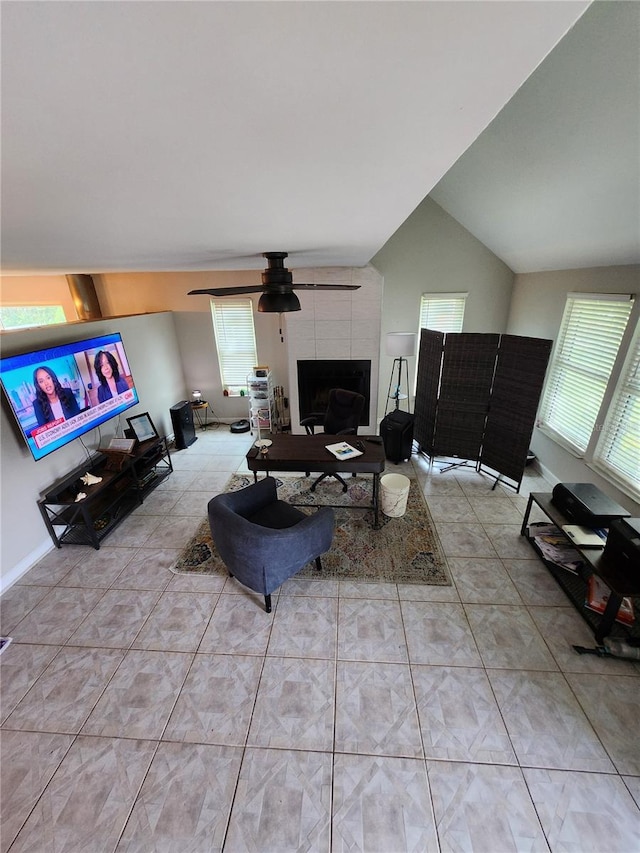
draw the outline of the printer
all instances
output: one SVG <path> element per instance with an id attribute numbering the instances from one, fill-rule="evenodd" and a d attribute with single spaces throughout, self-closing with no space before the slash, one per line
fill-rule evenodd
<path id="1" fill-rule="evenodd" d="M 591 483 L 559 483 L 553 488 L 551 501 L 556 508 L 566 516 L 572 523 L 592 528 L 609 527 L 613 519 L 626 518 L 632 514 L 619 505 Z"/>

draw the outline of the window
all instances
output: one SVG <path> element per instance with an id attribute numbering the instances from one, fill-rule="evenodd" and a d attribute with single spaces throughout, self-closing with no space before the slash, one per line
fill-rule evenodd
<path id="1" fill-rule="evenodd" d="M 423 294 L 421 298 L 419 329 L 425 328 L 446 333 L 451 332 L 461 332 L 462 330 L 467 293 L 445 293 L 441 294 Z"/>
<path id="2" fill-rule="evenodd" d="M 252 372 L 257 363 L 257 357 L 253 317 L 253 307 L 251 299 L 230 300 L 226 297 L 224 301 L 210 301 L 222 384 L 234 396 L 247 386 L 247 375 Z"/>
<path id="3" fill-rule="evenodd" d="M 6 306 L 0 307 L 0 328 L 5 330 L 27 328 L 62 323 L 67 323 L 63 307 L 59 305 L 29 306 Z"/>
<path id="4" fill-rule="evenodd" d="M 541 411 L 542 425 L 565 441 L 573 451 L 583 456 L 590 442 L 633 303 L 630 295 L 582 294 L 569 294 L 545 387 Z"/>
<path id="5" fill-rule="evenodd" d="M 635 345 L 631 347 L 603 427 L 602 434 L 597 444 L 594 461 L 595 467 L 604 469 L 603 473 L 610 475 L 637 498 L 640 497 L 640 327 L 635 334 Z"/>

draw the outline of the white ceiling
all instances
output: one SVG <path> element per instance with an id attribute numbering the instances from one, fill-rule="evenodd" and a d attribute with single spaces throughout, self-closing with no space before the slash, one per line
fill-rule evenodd
<path id="1" fill-rule="evenodd" d="M 636 2 L 600 2 L 594 3 L 503 110 L 432 191 L 431 197 L 517 272 L 579 268 L 640 263 L 640 4 Z"/>
<path id="2" fill-rule="evenodd" d="M 588 2 L 483 2 L 276 2 L 65 2 L 6 2 L 2 2 L 2 265 L 4 272 L 46 272 L 261 268 L 263 250 L 290 251 L 289 266 L 363 265 L 368 262 L 495 117 L 587 8 Z M 632 261 L 624 231 L 634 224 L 624 198 L 639 191 L 629 158 L 637 148 L 637 102 L 629 107 L 629 52 L 637 42 L 637 31 L 621 31 L 621 40 L 578 35 L 595 10 L 591 9 L 479 140 L 440 183 L 433 197 L 516 270 L 566 266 L 564 258 L 574 255 L 594 224 L 607 241 L 582 266 Z M 559 74 L 575 108 L 555 91 Z M 608 134 L 593 116 L 604 107 Z M 638 7 L 635 3 L 601 3 L 605 7 Z M 616 217 L 607 202 L 613 188 Z M 618 113 L 626 105 L 627 123 Z M 585 142 L 590 155 L 583 165 Z"/>

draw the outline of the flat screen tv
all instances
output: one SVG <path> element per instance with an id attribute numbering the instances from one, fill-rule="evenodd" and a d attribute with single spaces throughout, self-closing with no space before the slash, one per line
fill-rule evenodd
<path id="1" fill-rule="evenodd" d="M 35 460 L 40 459 L 135 405 L 139 402 L 120 333 L 114 333 L 75 342 L 56 345 L 46 349 L 0 358 L 0 383 L 26 442 Z"/>

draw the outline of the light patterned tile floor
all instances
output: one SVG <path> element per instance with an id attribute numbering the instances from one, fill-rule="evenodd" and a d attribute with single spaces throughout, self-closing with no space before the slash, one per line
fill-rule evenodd
<path id="1" fill-rule="evenodd" d="M 146 853 L 361 851 L 365 853 L 559 851 L 623 853 L 640 850 L 640 663 L 577 655 L 571 645 L 593 645 L 593 636 L 518 532 L 528 490 L 548 489 L 539 476 L 527 474 L 520 495 L 465 466 L 442 474 L 414 455 L 413 470 L 431 508 L 449 560 L 453 585 L 441 587 L 291 579 L 273 596 L 273 613 L 265 614 L 262 598 L 228 578 L 175 575 L 169 570 L 182 544 L 203 518 L 207 502 L 236 470 L 246 471 L 242 456 L 252 439 L 221 428 L 198 433 L 198 443 L 173 455 L 176 471 L 99 549 L 72 547 L 51 551 L 1 598 L 3 632 L 14 640 L 0 657 L 1 853 L 72 851 Z"/>

